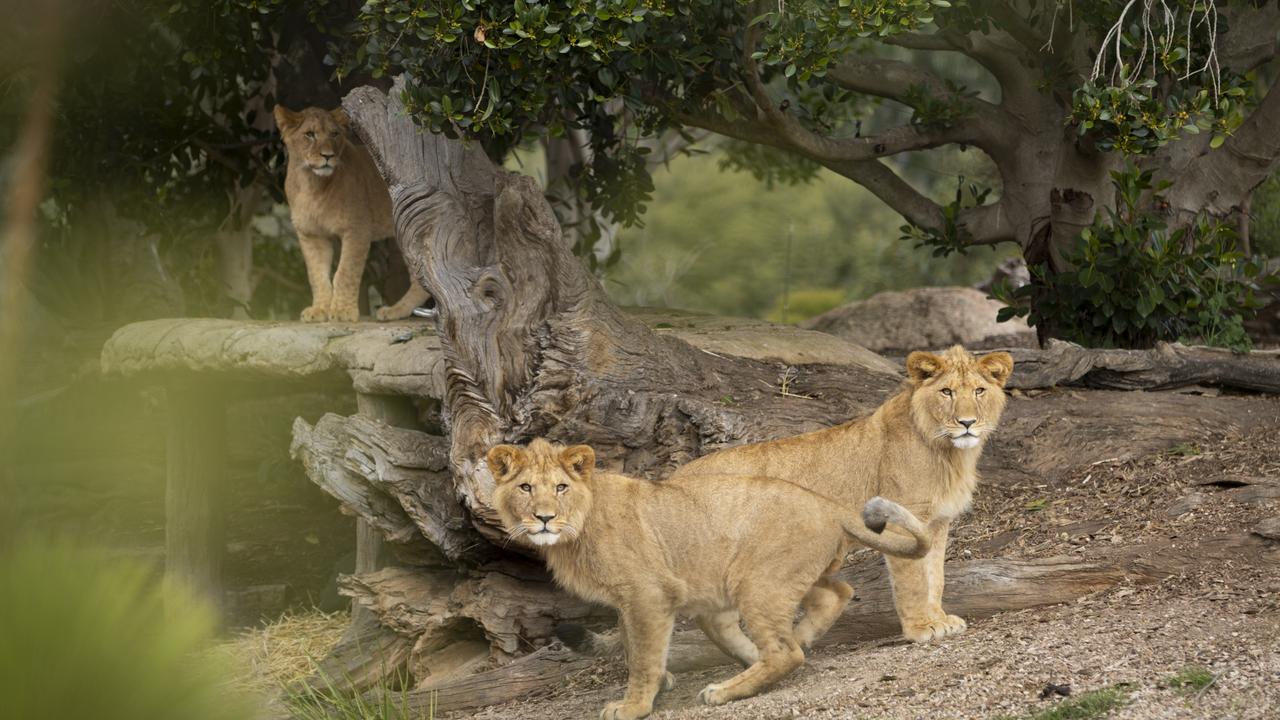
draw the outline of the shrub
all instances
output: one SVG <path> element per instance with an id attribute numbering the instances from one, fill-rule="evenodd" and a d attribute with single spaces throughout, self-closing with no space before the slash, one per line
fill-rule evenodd
<path id="1" fill-rule="evenodd" d="M 1260 267 L 1237 251 L 1235 229 L 1201 215 L 1188 227 L 1171 231 L 1160 209 L 1164 205 L 1158 193 L 1169 185 L 1152 188 L 1150 171 L 1128 170 L 1111 173 L 1117 192 L 1117 206 L 1084 230 L 1075 246 L 1063 256 L 1067 269 L 1054 273 L 1044 263 L 1031 267 L 1032 283 L 1016 290 L 1000 284 L 991 293 L 1010 306 L 1000 311 L 999 320 L 1021 315 L 1048 335 L 1093 347 L 1147 348 L 1159 341 L 1199 342 L 1243 352 L 1252 347 L 1241 321 L 1257 307 L 1250 282 L 1259 275 Z"/>

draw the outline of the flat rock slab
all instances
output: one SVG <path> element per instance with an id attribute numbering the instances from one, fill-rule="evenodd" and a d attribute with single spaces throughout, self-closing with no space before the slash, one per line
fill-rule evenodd
<path id="1" fill-rule="evenodd" d="M 100 361 L 104 374 L 127 376 L 163 372 L 229 373 L 250 376 L 302 379 L 337 371 L 348 373 L 357 392 L 441 397 L 444 389 L 444 358 L 432 320 L 412 320 L 389 323 L 302 323 L 179 318 L 140 322 L 121 327 L 105 344 Z M 661 333 L 672 335 L 708 352 L 797 365 L 808 364 L 854 365 L 891 376 L 900 374 L 896 365 L 854 343 L 825 334 L 754 320 L 657 310 L 634 310 L 631 315 Z"/>

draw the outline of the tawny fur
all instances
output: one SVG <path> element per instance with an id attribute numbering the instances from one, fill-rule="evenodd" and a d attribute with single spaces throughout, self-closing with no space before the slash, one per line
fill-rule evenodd
<path id="1" fill-rule="evenodd" d="M 920 643 L 964 631 L 966 621 L 943 610 L 944 560 L 950 522 L 969 507 L 978 478 L 976 465 L 986 440 L 996 428 L 1006 402 L 1003 388 L 1014 367 L 1010 354 L 996 351 L 977 359 L 958 345 L 939 355 L 915 351 L 907 357 L 908 378 L 901 391 L 870 415 L 838 426 L 783 439 L 731 448 L 707 455 L 678 469 L 669 480 L 691 483 L 712 475 L 753 474 L 779 478 L 809 488 L 846 506 L 858 507 L 875 495 L 897 502 L 930 526 L 932 548 L 924 559 L 888 558 L 896 609 L 906 638 Z M 959 420 L 973 420 L 972 437 L 960 436 L 966 430 Z"/>
<path id="2" fill-rule="evenodd" d="M 358 297 L 361 277 L 373 241 L 394 236 L 390 196 L 366 149 L 348 142 L 348 120 L 342 109 L 330 111 L 310 107 L 296 113 L 278 105 L 273 112 L 289 154 L 285 188 L 293 223 L 297 232 L 312 292 L 312 304 L 301 312 L 303 322 L 356 321 L 359 315 Z M 404 297 L 392 305 L 379 308 L 374 317 L 383 321 L 409 317 L 430 295 L 413 280 Z M 334 241 L 341 245 L 336 273 L 333 269 Z"/>
<path id="3" fill-rule="evenodd" d="M 493 503 L 513 539 L 540 546 L 557 581 L 576 595 L 618 608 L 630 672 L 626 697 L 605 707 L 602 718 L 624 720 L 648 716 L 659 688 L 672 682 L 664 664 L 676 612 L 692 615 L 708 635 L 748 668 L 726 682 L 707 686 L 699 697 L 713 705 L 756 694 L 804 662 L 802 646 L 827 629 L 841 613 L 853 593 L 846 583 L 825 577 L 840 566 L 853 540 L 886 552 L 921 558 L 929 551 L 930 532 L 920 521 L 896 504 L 877 498 L 868 499 L 861 521 L 852 510 L 794 484 L 767 478 L 736 475 L 701 475 L 688 481 L 649 482 L 594 470 L 595 454 L 589 446 L 560 447 L 537 439 L 526 449 L 503 444 L 490 450 L 487 461 L 497 483 Z M 880 537 L 870 528 L 884 528 L 887 521 L 901 526 L 909 536 Z M 739 613 L 754 641 L 737 642 Z M 798 607 L 804 606 L 805 617 L 792 627 Z"/>

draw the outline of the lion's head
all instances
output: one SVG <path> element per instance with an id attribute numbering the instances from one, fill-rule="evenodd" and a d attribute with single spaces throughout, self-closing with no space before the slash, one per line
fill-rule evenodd
<path id="1" fill-rule="evenodd" d="M 1013 369 L 1013 357 L 1007 352 L 995 352 L 976 358 L 957 344 L 940 355 L 923 352 L 912 352 L 905 363 L 912 388 L 911 414 L 918 431 L 927 437 L 963 450 L 976 448 L 995 429 L 1006 403 L 1003 388 Z"/>
<path id="2" fill-rule="evenodd" d="M 312 107 L 294 112 L 277 104 L 274 110 L 274 117 L 290 155 L 303 161 L 314 174 L 320 177 L 329 177 L 340 165 L 343 152 L 347 146 L 347 131 L 350 121 L 341 107 L 330 111 Z"/>
<path id="3" fill-rule="evenodd" d="M 557 544 L 562 536 L 571 541 L 580 533 L 592 502 L 591 483 L 594 471 L 595 453 L 589 446 L 581 445 L 569 447 L 558 446 L 541 439 L 534 439 L 526 449 L 510 445 L 498 445 L 490 450 L 487 457 L 489 468 L 497 483 L 493 502 L 511 538 L 527 537 L 532 544 L 546 546 Z"/>

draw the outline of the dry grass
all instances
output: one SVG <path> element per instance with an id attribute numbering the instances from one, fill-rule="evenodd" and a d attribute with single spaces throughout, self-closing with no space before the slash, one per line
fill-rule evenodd
<path id="1" fill-rule="evenodd" d="M 211 653 L 223 658 L 237 670 L 237 685 L 251 691 L 269 693 L 308 675 L 313 671 L 315 663 L 325 656 L 338 640 L 349 623 L 349 616 L 343 612 L 328 614 L 314 610 L 288 614 L 262 627 L 245 632 L 216 646 Z"/>

